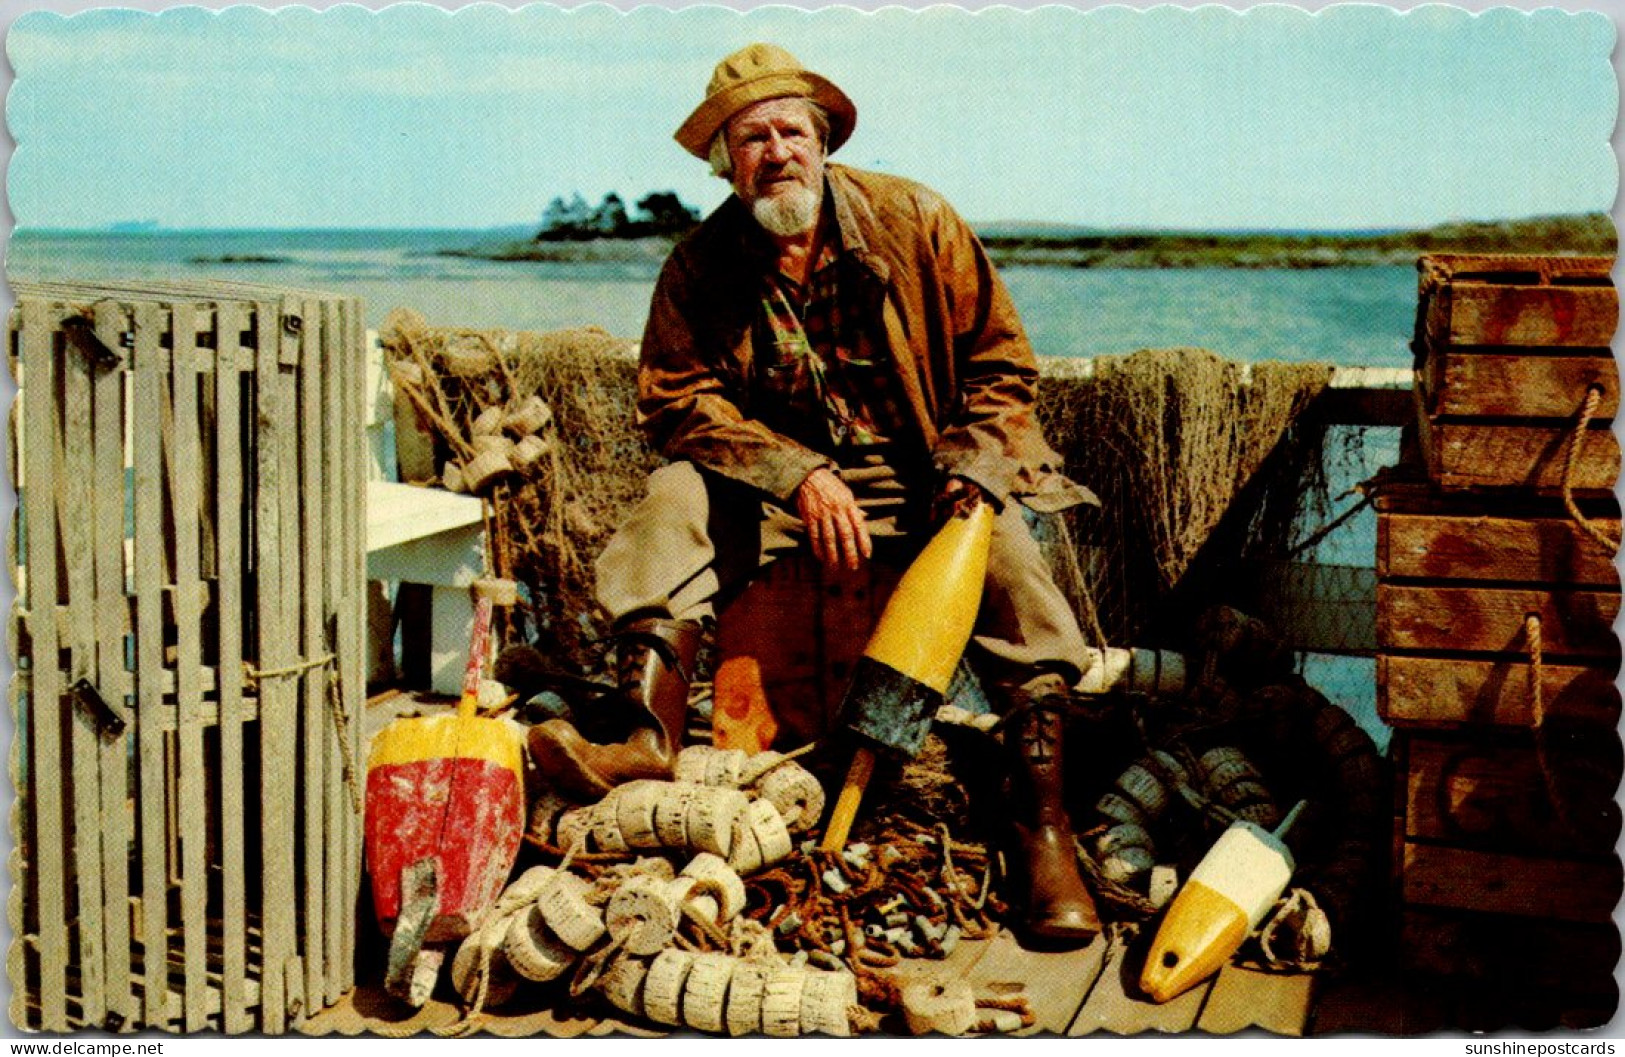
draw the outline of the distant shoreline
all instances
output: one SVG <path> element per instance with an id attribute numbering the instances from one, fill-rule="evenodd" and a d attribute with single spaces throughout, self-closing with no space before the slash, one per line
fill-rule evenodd
<path id="1" fill-rule="evenodd" d="M 1611 217 L 1602 213 L 1510 221 L 1442 225 L 1427 229 L 1373 234 L 1145 232 L 1086 232 L 1066 229 L 1025 231 L 1005 224 L 982 233 L 982 240 L 996 265 L 1078 268 L 1195 268 L 1302 269 L 1410 265 L 1421 255 L 1438 252 L 1615 255 L 1617 238 Z M 659 263 L 675 243 L 670 237 L 504 242 L 439 250 L 437 256 L 498 261 L 572 263 Z"/>

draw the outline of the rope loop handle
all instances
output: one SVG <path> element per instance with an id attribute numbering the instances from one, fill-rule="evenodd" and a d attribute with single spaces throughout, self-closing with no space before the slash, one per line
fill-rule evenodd
<path id="1" fill-rule="evenodd" d="M 1580 455 L 1590 422 L 1595 415 L 1604 391 L 1602 385 L 1594 382 L 1588 386 L 1567 451 L 1562 480 L 1562 497 L 1566 511 L 1582 532 L 1610 553 L 1618 552 L 1620 541 L 1612 538 L 1583 515 L 1573 497 L 1573 481 L 1580 459 Z"/>

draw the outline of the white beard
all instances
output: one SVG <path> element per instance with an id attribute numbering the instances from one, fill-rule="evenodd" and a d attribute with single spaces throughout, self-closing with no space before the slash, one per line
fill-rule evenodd
<path id="1" fill-rule="evenodd" d="M 813 188 L 799 186 L 771 195 L 764 195 L 751 203 L 751 211 L 757 222 L 773 235 L 780 237 L 789 237 L 809 231 L 817 222 L 821 196 Z"/>

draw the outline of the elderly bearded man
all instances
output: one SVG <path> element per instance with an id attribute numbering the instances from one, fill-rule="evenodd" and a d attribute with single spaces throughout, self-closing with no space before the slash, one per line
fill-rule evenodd
<path id="1" fill-rule="evenodd" d="M 971 230 L 936 193 L 913 182 L 825 163 L 853 131 L 856 109 L 844 93 L 778 47 L 756 43 L 718 64 L 703 102 L 675 134 L 679 143 L 731 182 L 734 194 L 672 252 L 659 278 L 640 352 L 638 419 L 647 437 L 671 462 L 650 476 L 648 495 L 608 545 L 596 566 L 599 599 L 615 622 L 620 691 L 604 709 L 580 721 L 596 742 L 562 719 L 534 727 L 529 744 L 545 774 L 565 788 L 596 795 L 630 778 L 669 777 L 684 718 L 692 664 L 715 598 L 735 592 L 775 555 L 806 543 L 820 562 L 857 569 L 884 537 L 923 542 L 946 509 L 980 498 L 998 510 L 987 581 L 970 658 L 1003 712 L 1023 813 L 1029 928 L 1041 937 L 1081 940 L 1099 931 L 1095 908 L 1080 879 L 1061 793 L 1061 709 L 1088 653 L 1077 623 L 1041 557 L 1021 510 L 1055 511 L 1094 497 L 1053 470 L 1059 460 L 1041 436 L 1032 408 L 1038 368 L 1008 294 Z"/>

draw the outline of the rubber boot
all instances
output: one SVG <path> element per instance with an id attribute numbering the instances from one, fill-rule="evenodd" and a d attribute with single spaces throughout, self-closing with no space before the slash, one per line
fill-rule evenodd
<path id="1" fill-rule="evenodd" d="M 620 784 L 638 779 L 670 779 L 683 732 L 688 702 L 688 692 L 701 637 L 701 627 L 697 622 L 647 618 L 627 623 L 615 632 L 618 692 L 600 706 L 626 713 L 618 726 L 627 732 L 623 741 L 601 744 L 590 741 L 569 720 L 552 719 L 532 728 L 527 738 L 532 757 L 544 779 L 564 793 L 586 800 L 598 799 Z"/>
<path id="2" fill-rule="evenodd" d="M 1026 930 L 1032 935 L 1048 941 L 1075 941 L 1081 945 L 1099 933 L 1101 927 L 1095 904 L 1080 876 L 1075 845 L 1063 799 L 1063 715 L 1039 699 L 1015 714 L 1007 742 L 1014 758 L 1017 825 L 1028 888 L 1026 904 Z"/>

